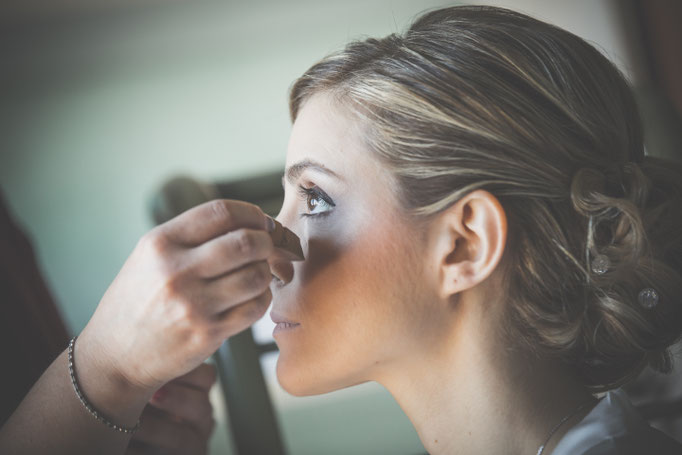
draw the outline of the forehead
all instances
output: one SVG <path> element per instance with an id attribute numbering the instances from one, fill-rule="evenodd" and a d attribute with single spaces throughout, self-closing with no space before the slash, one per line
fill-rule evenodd
<path id="1" fill-rule="evenodd" d="M 287 169 L 300 162 L 310 160 L 320 163 L 340 176 L 343 181 L 343 191 L 347 201 L 351 202 L 356 213 L 366 214 L 368 219 L 376 217 L 381 211 L 391 213 L 399 205 L 396 197 L 397 185 L 395 179 L 369 148 L 364 139 L 366 126 L 344 106 L 333 99 L 331 95 L 324 93 L 317 93 L 309 98 L 303 105 L 293 126 L 288 146 L 286 164 Z M 330 178 L 321 181 L 327 184 L 338 180 Z M 384 214 L 384 219 L 389 219 L 388 214 Z M 316 172 L 315 177 L 323 175 Z"/>
<path id="2" fill-rule="evenodd" d="M 321 162 L 338 173 L 345 175 L 355 171 L 358 159 L 362 162 L 369 161 L 366 148 L 362 142 L 361 124 L 344 107 L 335 102 L 329 94 L 323 93 L 316 93 L 306 100 L 299 112 L 292 129 L 287 151 L 287 167 L 303 159 L 310 159 Z"/>

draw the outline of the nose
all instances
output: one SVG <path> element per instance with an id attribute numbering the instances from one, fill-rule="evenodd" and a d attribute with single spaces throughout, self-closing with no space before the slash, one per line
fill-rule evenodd
<path id="1" fill-rule="evenodd" d="M 276 284 L 287 284 L 293 279 L 294 269 L 292 262 L 276 249 L 275 251 L 267 260 L 274 278 L 280 281 Z"/>

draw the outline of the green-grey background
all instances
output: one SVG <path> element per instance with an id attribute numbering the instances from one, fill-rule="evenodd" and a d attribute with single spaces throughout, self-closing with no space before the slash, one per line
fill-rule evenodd
<path id="1" fill-rule="evenodd" d="M 199 178 L 227 180 L 283 168 L 290 126 L 287 107 L 287 90 L 296 77 L 324 55 L 343 46 L 349 39 L 383 35 L 402 30 L 421 11 L 453 2 L 392 0 L 295 1 L 122 1 L 90 2 L 74 0 L 59 6 L 16 7 L 5 20 L 10 39 L 3 43 L 3 101 L 0 105 L 0 186 L 15 216 L 33 241 L 43 272 L 72 333 L 82 330 L 100 299 L 139 239 L 151 226 L 148 201 L 164 180 L 175 174 L 189 174 Z M 278 386 L 274 373 L 275 355 L 268 355 L 262 363 L 291 454 L 416 454 L 424 450 L 411 424 L 388 393 L 377 384 L 366 384 L 319 397 L 291 398 Z M 523 0 L 488 2 L 516 8 L 569 29 L 599 45 L 627 74 L 633 74 L 613 0 L 554 2 Z M 218 420 L 211 453 L 231 453 L 230 438 L 225 431 L 225 416 L 217 388 L 212 392 Z M 260 333 L 267 332 L 267 323 L 262 323 Z"/>

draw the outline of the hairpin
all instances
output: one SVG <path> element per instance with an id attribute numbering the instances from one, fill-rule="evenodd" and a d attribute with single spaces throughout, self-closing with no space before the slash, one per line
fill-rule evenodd
<path id="1" fill-rule="evenodd" d="M 591 268 L 593 272 L 601 275 L 607 272 L 611 264 L 609 259 L 606 255 L 598 254 L 593 260 L 591 264 Z"/>
<path id="2" fill-rule="evenodd" d="M 652 288 L 644 288 L 639 292 L 638 297 L 638 301 L 641 306 L 647 309 L 655 308 L 659 302 L 659 296 L 656 290 Z"/>

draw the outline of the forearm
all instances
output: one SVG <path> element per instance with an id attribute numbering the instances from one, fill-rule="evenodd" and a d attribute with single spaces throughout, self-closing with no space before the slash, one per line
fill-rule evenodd
<path id="1" fill-rule="evenodd" d="M 130 439 L 130 434 L 113 430 L 89 414 L 77 397 L 70 380 L 67 355 L 65 350 L 55 360 L 32 388 L 16 410 L 0 430 L 0 453 L 25 454 L 120 454 L 124 453 Z M 117 424 L 134 427 L 151 393 L 134 389 L 118 382 L 97 365 L 97 359 L 85 350 L 76 357 L 76 374 L 82 386 L 82 390 L 93 406 Z M 86 356 L 94 359 L 86 363 Z"/>

